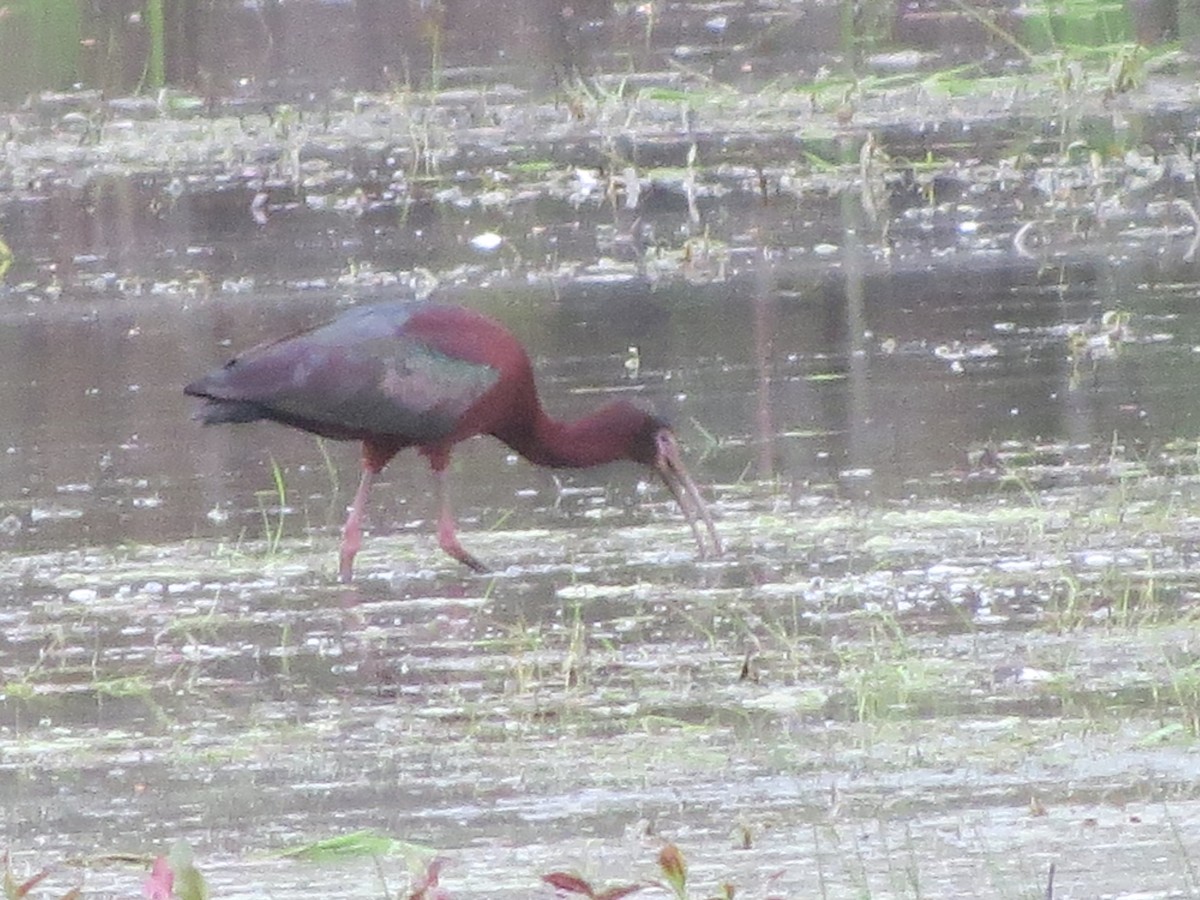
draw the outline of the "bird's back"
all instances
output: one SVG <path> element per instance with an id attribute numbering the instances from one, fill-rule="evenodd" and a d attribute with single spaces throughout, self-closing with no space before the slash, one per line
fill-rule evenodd
<path id="1" fill-rule="evenodd" d="M 253 348 L 184 388 L 186 393 L 209 401 L 200 416 L 207 423 L 273 420 L 336 439 L 383 440 L 394 447 L 443 442 L 462 429 L 464 418 L 498 383 L 504 359 L 514 345 L 523 359 L 523 351 L 507 331 L 488 318 L 459 307 L 398 302 L 389 302 L 357 307 L 322 326 Z"/>

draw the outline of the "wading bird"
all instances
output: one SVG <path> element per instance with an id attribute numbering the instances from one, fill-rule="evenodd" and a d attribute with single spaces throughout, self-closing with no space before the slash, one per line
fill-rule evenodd
<path id="1" fill-rule="evenodd" d="M 579 468 L 628 459 L 656 469 L 687 518 L 703 559 L 711 552 L 698 523 L 705 525 L 713 554 L 722 553 L 721 542 L 701 496 L 683 464 L 674 433 L 664 421 L 623 400 L 609 403 L 577 421 L 560 421 L 546 415 L 538 398 L 529 356 L 516 338 L 498 322 L 463 307 L 425 303 L 387 302 L 353 308 L 327 324 L 255 347 L 185 387 L 185 393 L 207 401 L 196 416 L 206 424 L 274 421 L 332 439 L 362 441 L 362 476 L 342 532 L 339 578 L 350 582 L 354 559 L 361 546 L 364 513 L 373 480 L 398 451 L 416 446 L 432 467 L 438 511 L 437 537 L 443 551 L 478 572 L 487 569 L 460 545 L 447 495 L 445 473 L 454 444 L 478 434 L 492 435 L 537 466 Z"/>

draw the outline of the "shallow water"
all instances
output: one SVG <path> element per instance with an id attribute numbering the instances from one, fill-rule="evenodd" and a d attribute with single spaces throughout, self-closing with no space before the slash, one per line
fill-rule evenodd
<path id="1" fill-rule="evenodd" d="M 0 236 L 13 249 L 0 309 L 0 802 L 16 871 L 54 866 L 46 897 L 82 881 L 86 897 L 135 896 L 148 859 L 185 839 L 217 897 L 401 896 L 435 852 L 448 860 L 441 881 L 454 898 L 551 896 L 540 875 L 571 869 L 600 884 L 652 880 L 664 840 L 687 854 L 693 896 L 716 896 L 726 881 L 747 897 L 1194 896 L 1200 888 L 1200 808 L 1194 774 L 1200 718 L 1195 572 L 1200 553 L 1195 227 L 1183 202 L 1195 193 L 1188 72 L 1164 72 L 1145 97 L 1008 86 L 948 104 L 932 82 L 892 93 L 860 86 L 850 125 L 825 97 L 762 84 L 771 72 L 811 77 L 837 42 L 795 8 L 691 3 L 635 61 L 637 93 L 589 100 L 583 116 L 496 74 L 549 77 L 448 23 L 454 91 L 343 96 L 267 117 L 233 91 L 203 117 L 86 95 L 45 96 L 13 114 L 0 181 Z M 463 543 L 496 570 L 475 576 L 436 551 L 430 478 L 415 453 L 396 458 L 376 488 L 354 586 L 334 583 L 338 531 L 357 478 L 357 449 L 267 425 L 202 429 L 181 386 L 240 349 L 377 297 L 430 295 L 476 307 L 505 322 L 529 346 L 547 407 L 570 416 L 613 396 L 628 396 L 673 420 L 729 551 L 702 563 L 670 498 L 632 464 L 551 475 L 485 438 L 461 446 L 451 472 Z M 600 71 L 639 39 L 643 4 L 579 20 Z M 907 39 L 945 66 L 974 52 L 948 38 L 967 20 L 904 8 L 897 29 L 941 24 Z M 405 844 L 310 860 L 281 853 L 364 828 Z M 249 94 L 302 97 L 304 73 L 297 68 Z M 1098 133 L 1128 150 L 1091 159 L 1067 145 Z M 891 159 L 859 157 L 869 128 Z M 464 76 L 464 46 L 493 76 Z M 76 107 L 104 121 L 82 133 Z M 539 31 L 513 37 L 536 56 Z M 706 78 L 667 61 L 710 64 Z M 883 185 L 872 216 L 866 180 Z M 330 27 L 327 51 L 350 39 Z"/>
<path id="2" fill-rule="evenodd" d="M 853 340 L 837 313 L 844 287 L 833 277 L 803 298 L 774 287 L 785 274 L 703 291 L 599 292 L 553 298 L 499 290 L 465 298 L 509 322 L 532 350 L 550 408 L 577 412 L 609 392 L 631 393 L 677 420 L 695 475 L 708 487 L 729 554 L 700 564 L 669 500 L 630 465 L 551 478 L 483 439 L 459 453 L 453 475 L 464 542 L 499 571 L 474 577 L 437 553 L 431 533 L 429 481 L 418 458 L 396 459 L 376 496 L 357 586 L 333 585 L 338 524 L 355 478 L 355 448 L 329 444 L 332 473 L 313 439 L 271 425 L 201 429 L 179 385 L 237 348 L 321 316 L 343 302 L 335 296 L 54 301 L 6 318 L 14 346 L 49 350 L 3 357 L 13 429 L 4 459 L 5 571 L 3 582 L 3 790 L 9 843 L 28 864 L 190 841 L 218 896 L 300 895 L 326 884 L 343 896 L 379 896 L 405 882 L 408 863 L 288 862 L 258 855 L 367 826 L 450 856 L 443 882 L 458 896 L 531 896 L 541 874 L 566 867 L 603 881 L 651 877 L 659 840 L 675 840 L 693 860 L 693 883 L 731 881 L 749 894 L 805 896 L 816 879 L 826 895 L 1030 894 L 1044 888 L 1051 861 L 1062 892 L 1187 891 L 1200 819 L 1193 779 L 1195 597 L 1189 573 L 1197 553 L 1191 360 L 1195 318 L 1176 289 L 1123 293 L 1124 332 L 1102 356 L 1073 359 L 1069 332 L 1118 304 L 1089 284 L 1049 293 L 1033 277 L 985 295 L 982 278 L 934 281 L 869 279 Z M 140 867 L 113 863 L 60 876 L 98 896 L 128 896 Z M 282 524 L 270 462 L 280 465 L 287 491 Z M 756 317 L 767 315 L 770 341 L 756 343 Z M 624 365 L 634 344 L 641 362 L 635 379 Z"/>
<path id="3" fill-rule="evenodd" d="M 459 298 L 506 321 L 531 349 L 547 407 L 559 415 L 576 415 L 610 395 L 631 396 L 676 423 L 694 466 L 708 483 L 775 478 L 791 503 L 810 495 L 895 499 L 996 486 L 998 469 L 980 465 L 979 453 L 990 446 L 993 462 L 1018 451 L 1026 464 L 1041 454 L 1056 482 L 1081 477 L 1110 458 L 1154 467 L 1167 443 L 1192 437 L 1199 402 L 1192 359 L 1200 340 L 1189 294 L 1163 281 L 1171 272 L 1125 262 L 1065 287 L 1045 286 L 1035 273 L 942 272 L 939 278 L 868 276 L 852 286 L 862 297 L 848 313 L 845 281 L 835 268 L 807 288 L 764 264 L 757 279 L 739 278 L 709 288 L 601 291 L 555 299 L 538 290 L 496 289 Z M 314 439 L 273 425 L 205 429 L 188 422 L 196 404 L 181 394 L 181 384 L 243 348 L 326 317 L 352 300 L 316 289 L 302 294 L 203 299 L 70 297 L 33 304 L 10 298 L 0 376 L 9 386 L 0 413 L 8 425 L 0 507 L 11 551 L 195 539 L 263 538 L 279 507 L 270 461 L 279 463 L 286 492 L 286 526 L 332 535 L 356 480 L 356 448 L 328 443 L 329 466 Z M 631 466 L 564 475 L 530 469 L 497 442 L 481 439 L 461 448 L 453 478 L 464 527 L 543 527 L 609 511 L 621 523 L 640 518 L 637 489 L 647 476 Z M 428 532 L 431 482 L 420 458 L 408 453 L 395 460 L 375 499 L 373 520 L 383 531 Z M 1105 312 L 1122 315 L 1117 327 L 1099 324 Z"/>

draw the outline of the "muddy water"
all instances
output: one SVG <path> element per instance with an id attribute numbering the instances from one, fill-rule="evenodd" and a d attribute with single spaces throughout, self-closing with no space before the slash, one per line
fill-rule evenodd
<path id="1" fill-rule="evenodd" d="M 1200 822 L 1193 772 L 1197 708 L 1191 570 L 1200 531 L 1193 518 L 1196 318 L 1177 271 L 1141 262 L 1106 265 L 1062 288 L 1032 270 L 963 266 L 940 277 L 848 275 L 843 256 L 819 276 L 766 262 L 718 286 L 658 291 L 578 284 L 559 294 L 499 288 L 455 295 L 509 322 L 536 359 L 548 406 L 569 414 L 614 393 L 633 395 L 676 420 L 731 548 L 726 560 L 699 564 L 670 504 L 629 466 L 551 478 L 483 439 L 464 447 L 453 472 L 464 540 L 499 573 L 471 576 L 437 554 L 430 534 L 428 481 L 418 459 L 397 459 L 377 495 L 356 587 L 332 584 L 338 526 L 355 477 L 356 454 L 279 428 L 200 429 L 179 386 L 238 347 L 315 320 L 358 298 L 329 290 L 192 298 L 72 296 L 10 303 L 5 314 L 3 512 L 3 788 L 6 838 L 25 865 L 63 864 L 54 877 L 98 896 L 130 896 L 141 868 L 107 861 L 81 871 L 65 862 L 189 841 L 218 896 L 381 896 L 405 883 L 419 851 L 386 853 L 380 862 L 273 859 L 271 852 L 366 827 L 448 856 L 452 896 L 534 896 L 539 875 L 565 867 L 603 881 L 650 877 L 660 840 L 678 841 L 706 891 L 727 880 L 751 896 L 863 895 L 1029 895 L 1044 890 L 1052 864 L 1063 892 L 1190 891 Z M 286 484 L 282 515 L 270 461 Z"/>
<path id="2" fill-rule="evenodd" d="M 809 78 L 839 58 L 832 9 L 698 3 L 652 24 L 633 3 L 612 14 L 583 11 L 565 32 L 515 16 L 512 42 L 446 21 L 448 64 L 491 63 L 490 75 L 447 69 L 456 91 L 414 96 L 394 88 L 396 66 L 435 73 L 428 42 L 397 46 L 343 83 L 359 88 L 391 72 L 392 95 L 345 96 L 271 116 L 247 105 L 266 96 L 299 98 L 325 75 L 299 49 L 308 42 L 330 66 L 363 39 L 334 14 L 293 24 L 288 47 L 224 23 L 230 72 L 261 62 L 245 83 L 215 84 L 204 118 L 159 101 L 48 95 L 13 113 L 0 182 L 0 236 L 13 251 L 0 306 L 0 818 L 18 872 L 54 868 L 43 895 L 138 896 L 147 858 L 184 839 L 217 897 L 401 897 L 430 857 L 444 856 L 443 886 L 457 899 L 550 896 L 539 876 L 573 869 L 599 885 L 651 879 L 664 840 L 688 854 L 692 896 L 841 897 L 1193 896 L 1200 888 L 1198 593 L 1197 320 L 1191 158 L 1194 78 L 1156 72 L 1155 92 L 1130 98 L 1023 83 L 947 103 L 934 84 L 840 95 L 762 88 L 764 74 Z M 202 430 L 180 386 L 234 351 L 374 297 L 429 294 L 480 308 L 510 324 L 534 356 L 547 407 L 571 415 L 612 396 L 631 396 L 674 421 L 730 549 L 724 559 L 700 563 L 667 496 L 630 465 L 551 477 L 482 439 L 461 448 L 452 475 L 464 543 L 497 570 L 477 577 L 439 555 L 430 530 L 430 483 L 418 458 L 396 459 L 377 490 L 356 586 L 333 583 L 337 534 L 356 476 L 356 450 L 265 425 Z M 926 15 L 914 5 L 895 19 L 930 67 L 972 58 L 988 35 L 976 19 Z M 583 110 L 521 92 L 565 69 L 623 71 L 650 72 L 622 97 L 615 77 L 573 97 Z M 281 854 L 365 828 L 381 837 L 369 853 Z M 1069 151 L 1081 134 L 1125 147 L 1090 160 Z M 861 157 L 869 128 L 892 159 Z M 872 165 L 885 195 L 868 213 Z"/>
<path id="3" fill-rule="evenodd" d="M 720 484 L 775 478 L 792 501 L 808 494 L 890 500 L 998 482 L 1000 454 L 1043 447 L 1051 462 L 1099 463 L 1113 454 L 1152 465 L 1166 442 L 1191 436 L 1200 402 L 1191 360 L 1198 336 L 1189 298 L 1145 287 L 1162 269 L 1128 264 L 1092 276 L 1109 283 L 1048 287 L 1033 273 L 948 268 L 937 277 L 870 275 L 853 286 L 862 294 L 859 310 L 847 313 L 845 276 L 833 265 L 819 281 L 763 264 L 755 275 L 704 289 L 591 289 L 555 299 L 544 291 L 507 288 L 456 296 L 506 321 L 527 344 L 537 364 L 547 407 L 562 415 L 578 414 L 611 395 L 631 396 L 676 423 L 704 479 Z M 1 505 L 10 550 L 29 551 L 235 535 L 263 538 L 263 508 L 278 507 L 271 459 L 280 465 L 290 528 L 330 534 L 356 481 L 356 449 L 270 426 L 204 430 L 188 421 L 196 405 L 180 394 L 181 383 L 260 340 L 318 322 L 351 303 L 389 295 L 377 289 L 353 297 L 315 289 L 298 295 L 196 300 L 67 298 L 35 304 L 12 302 L 5 317 L 6 352 L 0 364 L 7 443 Z M 511 527 L 566 522 L 605 503 L 635 522 L 642 475 L 630 467 L 554 475 L 517 462 L 504 446 L 480 439 L 463 447 L 454 479 L 463 518 L 483 529 L 502 518 Z M 399 458 L 380 493 L 378 528 L 424 535 L 431 481 L 418 459 Z"/>

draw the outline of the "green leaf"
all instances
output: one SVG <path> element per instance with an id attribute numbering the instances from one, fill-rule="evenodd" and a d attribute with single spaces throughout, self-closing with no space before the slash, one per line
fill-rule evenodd
<path id="1" fill-rule="evenodd" d="M 1145 735 L 1136 742 L 1138 746 L 1145 746 L 1162 743 L 1169 739 L 1174 737 L 1185 730 L 1184 726 L 1180 723 L 1174 722 L 1159 728 Z"/>
<path id="2" fill-rule="evenodd" d="M 406 845 L 401 842 L 371 829 L 365 829 L 344 835 L 319 840 L 300 847 L 284 851 L 284 857 L 298 858 L 316 862 L 347 858 L 378 856 L 387 855 Z"/>
<path id="3" fill-rule="evenodd" d="M 658 865 L 668 883 L 678 898 L 684 898 L 686 894 L 687 866 L 681 850 L 675 844 L 667 844 L 660 852 L 658 858 Z"/>
<path id="4" fill-rule="evenodd" d="M 180 841 L 172 846 L 168 858 L 174 877 L 175 896 L 180 900 L 209 900 L 210 894 L 203 876 L 193 863 L 193 854 L 191 848 L 184 842 Z"/>

